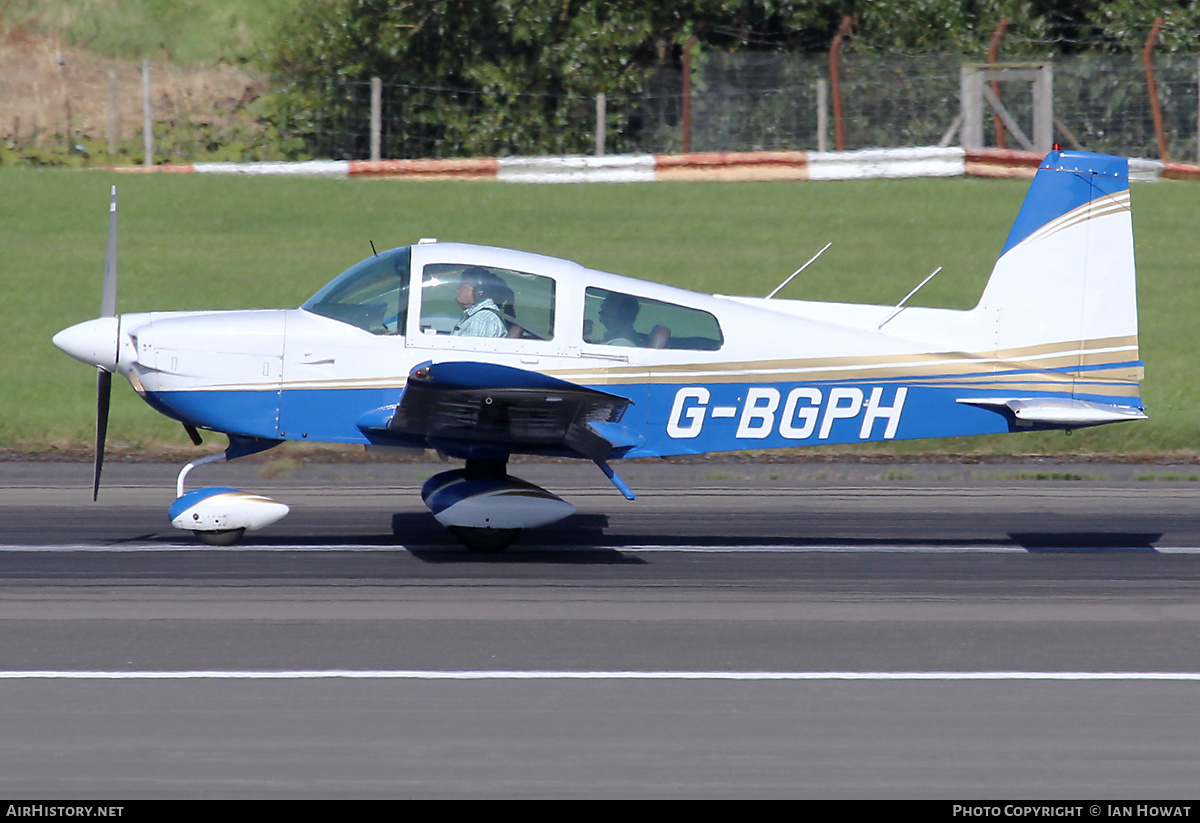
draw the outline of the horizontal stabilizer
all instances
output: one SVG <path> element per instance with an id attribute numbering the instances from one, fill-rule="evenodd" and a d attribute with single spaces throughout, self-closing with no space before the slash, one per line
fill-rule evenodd
<path id="1" fill-rule="evenodd" d="M 1134 407 L 1072 399 L 1044 398 L 958 398 L 957 403 L 979 406 L 1001 413 L 1011 414 L 1017 425 L 1062 428 L 1076 428 L 1130 420 L 1146 419 L 1147 415 L 1141 409 Z"/>

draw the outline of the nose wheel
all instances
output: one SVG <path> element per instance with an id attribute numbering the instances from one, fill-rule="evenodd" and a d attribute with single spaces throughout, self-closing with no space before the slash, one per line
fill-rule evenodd
<path id="1" fill-rule="evenodd" d="M 212 546 L 231 546 L 238 542 L 243 536 L 246 530 L 245 528 L 237 528 L 235 529 L 216 531 L 193 531 L 193 533 L 200 542 Z"/>
<path id="2" fill-rule="evenodd" d="M 261 529 L 277 521 L 288 513 L 288 506 L 266 497 L 229 487 L 207 487 L 185 492 L 184 486 L 187 475 L 196 466 L 228 459 L 228 450 L 192 461 L 183 467 L 177 479 L 177 497 L 168 511 L 172 526 L 182 530 L 191 531 L 200 542 L 212 546 L 230 546 L 238 542 L 246 532 Z"/>
<path id="3" fill-rule="evenodd" d="M 484 554 L 492 554 L 501 552 L 509 546 L 518 536 L 520 529 L 497 529 L 457 526 L 451 526 L 447 528 L 465 547 L 474 552 Z"/>

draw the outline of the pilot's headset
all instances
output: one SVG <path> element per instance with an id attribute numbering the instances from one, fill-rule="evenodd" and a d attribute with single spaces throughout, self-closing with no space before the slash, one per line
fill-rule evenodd
<path id="1" fill-rule="evenodd" d="M 508 289 L 503 280 L 496 274 L 481 268 L 468 269 L 463 275 L 474 281 L 473 294 L 473 302 L 477 304 L 487 299 L 492 299 L 498 306 L 502 298 Z"/>

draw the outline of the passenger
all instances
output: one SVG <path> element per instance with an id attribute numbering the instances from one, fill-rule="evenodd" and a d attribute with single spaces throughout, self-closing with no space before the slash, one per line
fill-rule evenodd
<path id="1" fill-rule="evenodd" d="M 456 293 L 456 301 L 465 312 L 454 328 L 451 334 L 458 336 L 493 338 L 506 337 L 508 328 L 496 299 L 511 291 L 500 277 L 481 267 L 471 267 L 463 271 Z"/>
<path id="2" fill-rule="evenodd" d="M 605 333 L 600 342 L 607 345 L 635 347 L 643 346 L 646 338 L 634 329 L 634 324 L 640 309 L 640 303 L 635 296 L 619 293 L 609 293 L 602 303 L 599 313 L 599 320 L 605 328 Z"/>

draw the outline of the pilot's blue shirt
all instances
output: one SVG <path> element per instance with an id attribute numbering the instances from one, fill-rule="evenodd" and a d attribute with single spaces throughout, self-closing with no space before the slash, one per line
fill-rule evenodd
<path id="1" fill-rule="evenodd" d="M 464 316 L 455 326 L 452 332 L 453 336 L 463 336 L 493 338 L 504 337 L 507 333 L 507 325 L 501 318 L 499 308 L 492 299 L 488 298 L 472 306 L 464 312 Z"/>

